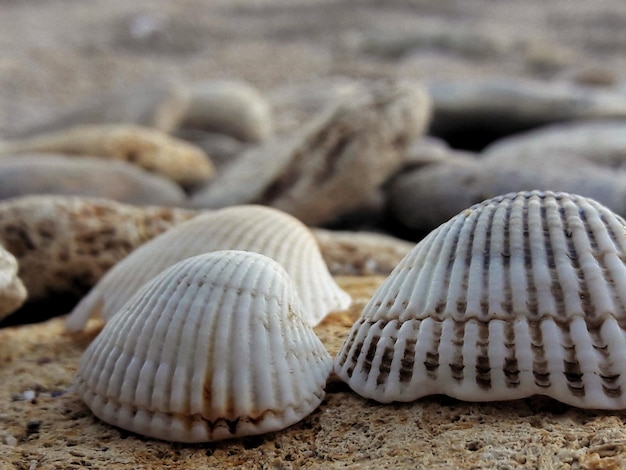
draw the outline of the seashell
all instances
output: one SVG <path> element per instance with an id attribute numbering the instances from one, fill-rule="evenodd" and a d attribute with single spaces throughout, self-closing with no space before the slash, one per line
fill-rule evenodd
<path id="1" fill-rule="evenodd" d="M 532 191 L 498 196 L 468 208 L 429 234 L 404 258 L 375 293 L 352 328 L 334 363 L 335 373 L 359 394 L 382 402 L 409 401 L 435 393 L 471 401 L 509 400 L 540 394 L 580 408 L 626 409 L 626 221 L 595 201 L 575 194 Z"/>
<path id="2" fill-rule="evenodd" d="M 137 433 L 160 439 L 183 442 L 212 441 L 279 430 L 298 422 L 316 409 L 325 395 L 324 387 L 332 365 L 331 357 L 313 331 L 303 320 L 302 305 L 290 277 L 278 263 L 260 254 L 238 251 L 219 251 L 186 259 L 167 269 L 144 286 L 104 328 L 83 354 L 73 386 L 95 415 L 106 422 Z"/>
<path id="3" fill-rule="evenodd" d="M 17 259 L 19 266 L 19 276 L 28 291 L 28 300 L 40 300 L 50 295 L 61 294 L 73 296 L 83 296 L 87 290 L 97 282 L 107 270 L 137 247 L 176 224 L 191 218 L 198 212 L 175 208 L 149 206 L 141 207 L 124 204 L 106 199 L 60 196 L 24 196 L 0 202 L 0 243 Z"/>
<path id="4" fill-rule="evenodd" d="M 81 300 L 68 317 L 66 325 L 71 332 L 82 329 L 91 315 L 100 312 L 105 320 L 109 320 L 142 285 L 164 269 L 185 258 L 207 252 L 228 249 L 251 251 L 264 254 L 279 262 L 294 279 L 307 314 L 307 322 L 312 325 L 318 324 L 329 311 L 346 309 L 351 303 L 350 296 L 334 282 L 325 264 L 316 241 L 310 230 L 294 217 L 272 208 L 257 206 L 237 206 L 200 215 L 169 230 L 142 246 L 111 269 L 88 294 Z"/>
<path id="5" fill-rule="evenodd" d="M 99 157 L 108 159 L 125 161 L 161 175 L 184 186 L 192 186 L 206 181 L 214 174 L 213 164 L 202 149 L 185 141 L 170 136 L 157 130 L 129 124 L 108 124 L 106 125 L 84 125 L 20 140 L 0 142 L 0 155 L 16 155 L 22 153 L 57 153 L 69 156 L 80 155 Z"/>

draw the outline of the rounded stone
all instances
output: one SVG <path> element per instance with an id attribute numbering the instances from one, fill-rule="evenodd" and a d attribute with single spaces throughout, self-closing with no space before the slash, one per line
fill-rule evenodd
<path id="1" fill-rule="evenodd" d="M 119 161 L 107 161 L 97 158 L 85 157 L 80 159 L 51 154 L 26 154 L 0 160 L 0 200 L 23 195 L 48 194 L 84 196 L 106 198 L 133 204 L 180 205 L 184 203 L 185 195 L 181 188 L 170 180 L 143 170 L 134 165 Z"/>

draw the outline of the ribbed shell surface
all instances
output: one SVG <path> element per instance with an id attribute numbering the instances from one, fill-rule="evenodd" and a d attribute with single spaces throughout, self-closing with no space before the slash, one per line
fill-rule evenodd
<path id="1" fill-rule="evenodd" d="M 183 442 L 204 442 L 267 432 L 285 428 L 310 414 L 323 399 L 326 380 L 332 366 L 331 358 L 311 328 L 302 321 L 301 304 L 291 280 L 282 267 L 269 258 L 255 253 L 235 251 L 220 251 L 186 259 L 167 269 L 144 286 L 123 309 L 109 321 L 83 354 L 74 382 L 74 388 L 97 417 L 113 425 L 154 438 Z"/>
<path id="2" fill-rule="evenodd" d="M 381 402 L 410 401 L 429 394 L 443 394 L 469 401 L 509 400 L 539 394 L 582 408 L 626 409 L 626 224 L 623 219 L 593 200 L 570 194 L 533 191 L 498 196 L 471 207 L 430 233 L 399 264 L 365 307 L 335 360 L 334 371 L 358 393 Z"/>
<path id="3" fill-rule="evenodd" d="M 294 280 L 303 303 L 309 324 L 317 325 L 329 311 L 346 309 L 351 303 L 351 297 L 335 283 L 321 255 L 317 242 L 309 229 L 297 219 L 281 211 L 263 206 L 248 205 L 231 207 L 201 215 L 180 224 L 141 246 L 107 272 L 91 291 L 81 300 L 68 317 L 66 325 L 70 331 L 82 330 L 90 316 L 100 311 L 105 320 L 109 320 L 142 285 L 166 268 L 185 258 L 217 250 L 242 250 L 260 253 L 270 257 L 280 263 Z"/>

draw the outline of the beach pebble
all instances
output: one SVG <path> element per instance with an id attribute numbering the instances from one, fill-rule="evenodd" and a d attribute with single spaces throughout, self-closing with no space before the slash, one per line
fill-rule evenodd
<path id="1" fill-rule="evenodd" d="M 432 97 L 434 109 L 430 133 L 450 141 L 461 138 L 469 140 L 483 140 L 490 137 L 505 135 L 556 122 L 580 119 L 602 119 L 626 117 L 626 93 L 576 85 L 564 82 L 549 83 L 527 80 L 513 80 L 501 79 L 450 81 L 438 81 L 427 84 L 428 91 Z"/>
<path id="2" fill-rule="evenodd" d="M 67 128 L 79 125 L 84 125 L 129 123 L 154 128 L 168 133 L 177 128 L 188 107 L 188 89 L 182 85 L 168 80 L 152 80 L 123 85 L 104 92 L 72 107 L 52 114 L 39 122 L 12 134 L 11 138 L 21 138 L 38 134 L 60 131 Z"/>
<path id="3" fill-rule="evenodd" d="M 50 295 L 58 293 L 81 296 L 114 264 L 140 245 L 176 224 L 193 217 L 196 213 L 188 210 L 153 206 L 139 207 L 104 199 L 63 196 L 25 196 L 0 202 L 0 243 L 17 259 L 19 266 L 18 273 L 28 292 L 28 300 L 38 300 Z"/>
<path id="4" fill-rule="evenodd" d="M 232 161 L 247 148 L 252 144 L 243 142 L 229 135 L 197 129 L 181 128 L 175 133 L 176 137 L 183 139 L 202 149 L 210 158 L 217 171 Z"/>
<path id="5" fill-rule="evenodd" d="M 14 256 L 0 245 L 0 319 L 4 318 L 16 310 L 25 302 L 27 295 L 27 290 L 18 276 L 18 263 Z"/>
<path id="6" fill-rule="evenodd" d="M 135 204 L 172 205 L 183 205 L 185 195 L 182 189 L 172 181 L 158 175 L 147 172 L 134 165 L 121 161 L 111 162 L 96 158 L 86 157 L 78 159 L 52 154 L 26 154 L 0 160 L 0 199 L 32 194 L 50 194 L 100 197 Z"/>
<path id="7" fill-rule="evenodd" d="M 409 147 L 407 151 L 403 167 L 405 169 L 409 168 L 414 169 L 433 163 L 440 163 L 449 162 L 455 159 L 463 159 L 477 156 L 472 152 L 453 149 L 443 140 L 432 136 L 419 136 Z"/>
<path id="8" fill-rule="evenodd" d="M 546 152 L 521 159 L 467 159 L 461 162 L 435 164 L 401 174 L 389 186 L 389 205 L 392 215 L 405 227 L 421 232 L 431 230 L 465 208 L 485 199 L 509 192 L 535 189 L 571 192 L 595 199 L 621 215 L 626 215 L 626 180 L 624 171 L 596 164 L 572 155 Z"/>
<path id="9" fill-rule="evenodd" d="M 268 101 L 261 92 L 246 82 L 233 80 L 231 81 L 206 81 L 190 85 L 190 103 L 181 125 L 185 128 L 191 128 L 225 134 L 246 142 L 261 142 L 273 136 L 273 121 L 272 112 Z"/>
<path id="10" fill-rule="evenodd" d="M 549 126 L 498 140 L 483 151 L 484 157 L 494 160 L 507 161 L 513 160 L 522 161 L 529 157 L 553 154 L 557 153 L 579 157 L 587 161 L 606 167 L 626 169 L 626 118 L 622 120 L 605 120 L 586 122 L 576 122 Z"/>
<path id="11" fill-rule="evenodd" d="M 160 174 L 184 186 L 191 186 L 204 182 L 212 176 L 214 168 L 207 155 L 199 148 L 189 143 L 153 129 L 127 124 L 114 124 L 95 126 L 78 126 L 57 132 L 39 135 L 33 138 L 0 142 L 0 155 L 12 155 L 27 152 L 60 153 L 70 155 L 81 155 L 95 156 L 115 160 L 122 160 L 136 165 L 146 170 Z"/>
<path id="12" fill-rule="evenodd" d="M 335 108 L 320 115 L 301 132 L 289 137 L 272 141 L 243 153 L 214 180 L 192 196 L 190 206 L 214 208 L 246 203 L 258 203 L 272 206 L 294 215 L 308 225 L 316 225 L 329 222 L 362 206 L 380 186 L 402 163 L 408 145 L 426 128 L 430 114 L 430 100 L 420 85 L 405 83 L 377 83 L 370 86 L 367 91 L 337 104 Z"/>

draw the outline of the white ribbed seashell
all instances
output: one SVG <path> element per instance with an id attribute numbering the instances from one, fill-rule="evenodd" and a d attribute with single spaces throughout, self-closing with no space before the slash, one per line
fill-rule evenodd
<path id="1" fill-rule="evenodd" d="M 219 251 L 186 259 L 172 266 L 146 284 L 103 329 L 86 350 L 81 360 L 73 387 L 97 417 L 113 425 L 154 438 L 182 442 L 206 442 L 279 430 L 298 422 L 317 408 L 324 396 L 324 387 L 332 366 L 332 359 L 311 328 L 302 321 L 301 302 L 290 277 L 278 263 L 263 255 L 241 251 Z"/>
<path id="2" fill-rule="evenodd" d="M 66 323 L 68 330 L 77 331 L 84 327 L 89 317 L 100 312 L 107 322 L 141 286 L 164 269 L 185 258 L 213 251 L 229 249 L 257 252 L 270 257 L 280 263 L 294 280 L 306 311 L 308 324 L 315 325 L 330 311 L 346 309 L 351 303 L 351 297 L 337 285 L 330 274 L 314 237 L 310 230 L 296 218 L 277 209 L 254 205 L 244 205 L 231 207 L 200 215 L 173 228 L 144 244 L 113 267 L 76 306 L 69 316 Z"/>
<path id="3" fill-rule="evenodd" d="M 429 394 L 443 394 L 469 401 L 509 400 L 536 395 L 546 395 L 568 404 L 583 408 L 626 409 L 626 224 L 624 220 L 600 204 L 585 197 L 560 193 L 532 191 L 499 196 L 476 205 L 459 214 L 429 234 L 399 264 L 365 307 L 335 360 L 334 371 L 359 394 L 382 402 L 410 401 Z"/>

